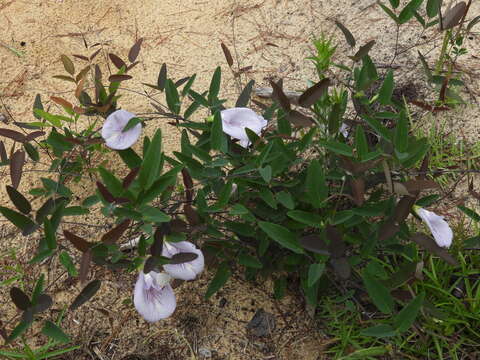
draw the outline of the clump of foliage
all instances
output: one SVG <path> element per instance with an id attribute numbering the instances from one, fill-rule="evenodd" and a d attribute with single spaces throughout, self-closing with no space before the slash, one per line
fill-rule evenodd
<path id="1" fill-rule="evenodd" d="M 364 330 L 362 334 L 375 337 L 395 336 L 408 330 L 419 314 L 435 318 L 436 308 L 428 300 L 419 275 L 425 250 L 454 267 L 460 264 L 446 249 L 453 239 L 449 225 L 440 217 L 424 209 L 436 201 L 437 183 L 428 174 L 429 142 L 424 138 L 411 134 L 408 104 L 392 96 L 395 86 L 393 70 L 381 75 L 370 55 L 374 41 L 361 45 L 351 56 L 351 65 L 338 65 L 347 75 L 341 88 L 327 76 L 336 50 L 331 40 L 321 37 L 314 43 L 318 53 L 311 57 L 320 78 L 302 92 L 295 104 L 285 95 L 282 81 L 270 81 L 275 101 L 271 106 L 257 102 L 261 116 L 249 108 L 254 81 L 247 82 L 233 108 L 226 109 L 220 94 L 222 73 L 220 67 L 215 70 L 208 89 L 195 89 L 196 74 L 177 80 L 170 78 L 163 63 L 156 84 L 144 84 L 165 95 L 165 105 L 152 97 L 153 115 L 141 118 L 120 109 L 122 83 L 131 79 L 142 41 L 136 42 L 129 51 L 128 63 L 115 54 L 107 54 L 117 70 L 105 83 L 99 65 L 93 64 L 99 49 L 89 56 L 73 55 L 88 64 L 79 72 L 69 56 L 61 56 L 67 74 L 56 77 L 75 84 L 76 105 L 56 96 L 50 99 L 64 109 L 64 115 L 45 110 L 39 95 L 34 105 L 35 122 L 15 123 L 21 130 L 0 129 L 0 134 L 15 141 L 8 156 L 4 144 L 0 142 L 1 164 L 10 168 L 11 183 L 6 189 L 14 208 L 0 207 L 0 212 L 26 236 L 37 233 L 42 235 L 30 264 L 46 263 L 56 256 L 70 276 L 87 282 L 92 265 L 114 270 L 140 271 L 138 291 L 166 291 L 172 300 L 167 278 L 157 278 L 162 268 L 173 277 L 191 281 L 203 268 L 203 253 L 207 254 L 215 274 L 204 297 L 209 299 L 229 280 L 231 273 L 241 265 L 248 279 L 274 278 L 274 296 L 281 299 L 290 286 L 301 290 L 310 311 L 321 305 L 322 291 L 331 286 L 367 293 L 382 322 Z M 91 280 L 54 322 L 45 315 L 52 303 L 42 274 L 31 293 L 13 286 L 9 295 L 22 314 L 16 326 L 5 336 L 8 343 L 23 335 L 35 321 L 43 322 L 41 332 L 51 338 L 50 346 L 71 341 L 61 328 L 61 319 L 92 298 L 101 286 L 101 279 Z M 113 228 L 91 240 L 74 233 L 64 219 L 92 213 L 103 215 Z M 170 156 L 163 153 L 161 130 L 155 130 L 153 137 L 143 136 L 141 147 L 132 148 L 144 127 L 154 127 L 157 119 L 168 119 L 170 125 L 181 130 L 181 147 Z M 447 45 L 469 32 L 455 7 L 442 18 L 438 1 L 427 1 L 427 15 L 442 20 Z M 47 158 L 55 178 L 43 177 L 39 186 L 22 195 L 19 188 L 27 155 L 35 163 Z M 441 85 L 438 107 L 449 105 L 448 84 L 452 83 L 451 54 L 445 49 L 430 80 Z M 425 27 L 429 26 L 418 13 L 422 1 L 412 1 L 397 15 L 398 1 L 389 1 L 393 9 L 380 5 L 398 25 L 414 17 Z M 97 186 L 89 196 L 79 199 L 68 183 L 93 180 Z M 150 312 L 166 310 L 157 316 L 146 316 L 135 290 L 135 305 L 147 320 L 154 321 L 170 315 L 174 308 L 158 309 L 152 301 Z M 106 156 L 122 162 L 129 172 L 121 178 L 117 167 L 108 168 L 96 159 Z M 425 222 L 432 234 L 421 232 L 407 220 L 410 214 Z M 354 37 L 345 26 L 337 22 L 352 49 L 357 45 Z M 228 48 L 222 44 L 228 65 L 239 77 Z M 357 111 L 353 119 L 345 119 L 349 100 Z M 124 251 L 124 241 L 134 239 L 135 251 Z M 196 114 L 209 113 L 201 122 L 192 120 Z M 42 205 L 34 210 L 31 199 L 42 199 Z M 190 275 L 179 275 L 177 269 L 191 269 Z M 480 218 L 473 210 L 463 208 L 468 215 Z M 91 75 L 93 90 L 84 86 Z M 401 289 L 408 285 L 408 297 Z M 165 251 L 168 245 L 177 250 Z"/>

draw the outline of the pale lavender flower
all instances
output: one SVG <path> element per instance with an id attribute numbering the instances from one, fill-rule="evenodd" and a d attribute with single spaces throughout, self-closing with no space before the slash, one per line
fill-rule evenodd
<path id="1" fill-rule="evenodd" d="M 453 237 L 453 233 L 450 227 L 443 217 L 438 215 L 433 212 L 426 210 L 422 208 L 418 208 L 416 211 L 422 220 L 426 223 L 430 230 L 438 246 L 443 247 L 449 248 L 451 245 Z"/>
<path id="2" fill-rule="evenodd" d="M 134 304 L 136 309 L 143 317 L 147 322 L 155 322 L 167 318 L 172 315 L 176 307 L 176 297 L 170 284 L 171 276 L 165 273 L 159 273 L 152 271 L 147 274 L 141 271 L 136 282 L 134 292 Z"/>
<path id="3" fill-rule="evenodd" d="M 196 278 L 196 276 L 202 272 L 204 268 L 204 257 L 202 251 L 189 241 L 172 242 L 164 241 L 162 252 L 162 256 L 169 258 L 171 258 L 175 255 L 181 253 L 196 253 L 198 257 L 191 261 L 179 264 L 167 264 L 163 265 L 164 270 L 171 276 L 174 278 L 184 280 L 192 280 Z"/>
<path id="4" fill-rule="evenodd" d="M 139 138 L 142 130 L 142 125 L 139 123 L 132 128 L 122 133 L 122 131 L 129 121 L 130 119 L 135 117 L 135 115 L 125 110 L 117 110 L 107 117 L 103 126 L 101 134 L 107 146 L 115 150 L 123 150 L 131 147 Z"/>
<path id="5" fill-rule="evenodd" d="M 252 110 L 248 108 L 232 108 L 221 111 L 222 123 L 222 127 L 224 132 L 234 138 L 240 140 L 240 145 L 245 148 L 249 146 L 250 142 L 245 129 L 248 128 L 260 136 L 261 131 L 266 127 L 267 121 L 261 116 L 257 114 Z"/>

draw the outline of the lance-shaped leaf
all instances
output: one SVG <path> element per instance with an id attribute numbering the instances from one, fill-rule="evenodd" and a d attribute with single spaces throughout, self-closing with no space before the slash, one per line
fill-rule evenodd
<path id="1" fill-rule="evenodd" d="M 52 322 L 47 320 L 46 322 L 45 320 L 44 326 L 41 331 L 42 333 L 43 334 L 60 343 L 64 344 L 70 342 L 70 340 L 69 336 L 64 333 L 62 329 Z"/>
<path id="2" fill-rule="evenodd" d="M 411 327 L 415 320 L 422 306 L 424 301 L 425 293 L 421 293 L 421 294 L 417 296 L 398 313 L 394 318 L 394 324 L 397 331 L 401 333 L 407 330 Z"/>
<path id="3" fill-rule="evenodd" d="M 102 196 L 107 202 L 112 203 L 115 201 L 115 198 L 105 186 L 101 182 L 97 181 L 96 184 L 99 191 Z"/>
<path id="4" fill-rule="evenodd" d="M 111 75 L 108 80 L 111 82 L 119 82 L 128 80 L 132 79 L 132 76 L 124 74 L 117 74 L 115 75 Z"/>
<path id="5" fill-rule="evenodd" d="M 410 239 L 419 245 L 432 254 L 439 257 L 448 263 L 454 266 L 458 266 L 459 264 L 457 260 L 444 248 L 439 246 L 434 239 L 422 233 L 415 233 Z"/>
<path id="6" fill-rule="evenodd" d="M 254 83 L 256 82 L 254 80 L 250 80 L 240 94 L 236 102 L 235 107 L 245 107 L 247 106 L 250 99 Z"/>
<path id="7" fill-rule="evenodd" d="M 128 189 L 132 182 L 134 181 L 140 170 L 140 167 L 134 167 L 129 173 L 123 180 L 122 182 L 122 186 L 124 189 Z"/>
<path id="8" fill-rule="evenodd" d="M 231 271 L 230 268 L 226 262 L 223 262 L 217 269 L 217 271 L 214 277 L 210 283 L 207 290 L 205 294 L 205 298 L 208 299 L 224 286 L 225 283 L 227 282 L 231 275 Z"/>
<path id="9" fill-rule="evenodd" d="M 18 210 L 25 214 L 29 214 L 32 209 L 29 201 L 18 191 L 14 188 L 8 185 L 6 187 L 7 193 L 10 198 L 12 202 Z"/>
<path id="10" fill-rule="evenodd" d="M 182 253 L 179 253 L 172 256 L 169 263 L 170 264 L 174 265 L 175 264 L 181 264 L 185 263 L 190 262 L 198 258 L 198 254 L 194 253 L 191 253 L 186 252 Z"/>
<path id="11" fill-rule="evenodd" d="M 75 310 L 76 309 L 91 299 L 97 292 L 100 288 L 101 284 L 100 280 L 94 280 L 85 286 L 85 287 L 75 299 L 72 304 L 71 304 L 69 309 L 71 310 Z"/>
<path id="12" fill-rule="evenodd" d="M 355 47 L 356 43 L 354 36 L 351 33 L 343 24 L 338 21 L 334 21 L 337 26 L 343 33 L 347 42 L 352 48 Z"/>
<path id="13" fill-rule="evenodd" d="M 93 244 L 89 242 L 81 237 L 78 236 L 74 234 L 67 230 L 63 231 L 65 237 L 71 242 L 76 249 L 82 252 L 85 252 L 89 250 L 92 245 Z"/>
<path id="14" fill-rule="evenodd" d="M 221 47 L 228 65 L 229 65 L 230 69 L 233 65 L 233 59 L 230 51 L 224 43 L 222 41 L 221 46 Z"/>
<path id="15" fill-rule="evenodd" d="M 61 55 L 61 60 L 66 71 L 73 76 L 75 73 L 75 68 L 73 63 L 70 59 L 70 58 L 65 55 Z"/>
<path id="16" fill-rule="evenodd" d="M 301 247 L 295 234 L 291 232 L 286 228 L 280 225 L 274 224 L 269 222 L 259 221 L 259 226 L 270 238 L 277 242 L 281 246 L 290 250 L 298 254 L 303 254 L 304 252 L 303 248 Z"/>
<path id="17" fill-rule="evenodd" d="M 34 232 L 38 227 L 31 219 L 13 210 L 0 206 L 0 213 L 7 218 L 10 222 L 16 226 L 21 230 L 23 235 L 28 235 Z"/>
<path id="18" fill-rule="evenodd" d="M 123 234 L 128 228 L 131 222 L 131 219 L 127 219 L 112 229 L 102 236 L 101 241 L 106 244 L 114 244 Z"/>
<path id="19" fill-rule="evenodd" d="M 7 163 L 8 161 L 8 157 L 6 151 L 6 149 L 4 145 L 3 141 L 0 141 L 0 161 L 3 163 Z"/>
<path id="20" fill-rule="evenodd" d="M 128 58 L 131 63 L 134 63 L 138 56 L 140 51 L 142 42 L 143 42 L 143 38 L 141 38 L 136 41 L 136 42 L 130 49 L 128 54 Z"/>
<path id="21" fill-rule="evenodd" d="M 9 129 L 1 128 L 0 129 L 0 136 L 3 136 L 22 143 L 26 141 L 26 139 L 25 135 L 17 131 Z"/>
<path id="22" fill-rule="evenodd" d="M 79 278 L 80 282 L 83 284 L 86 280 L 87 279 L 90 266 L 92 259 L 93 254 L 91 249 L 90 249 L 83 253 L 82 254 L 80 263 Z"/>
<path id="23" fill-rule="evenodd" d="M 355 61 L 355 62 L 361 60 L 364 56 L 368 55 L 369 52 L 374 45 L 375 44 L 375 40 L 371 40 L 371 41 L 360 47 L 360 48 L 357 52 L 351 59 Z"/>
<path id="24" fill-rule="evenodd" d="M 167 77 L 167 67 L 165 63 L 163 63 L 161 67 L 157 81 L 157 85 L 160 90 L 163 91 L 165 88 Z"/>
<path id="25" fill-rule="evenodd" d="M 308 89 L 299 97 L 298 102 L 300 106 L 308 108 L 314 104 L 326 93 L 331 82 L 329 78 L 325 78 L 320 81 Z"/>
<path id="26" fill-rule="evenodd" d="M 367 271 L 364 271 L 362 277 L 366 288 L 369 295 L 373 302 L 380 311 L 386 314 L 390 314 L 392 312 L 394 304 L 394 300 L 389 291 L 383 284 Z"/>
<path id="27" fill-rule="evenodd" d="M 127 67 L 127 66 L 123 60 L 116 55 L 112 53 L 108 53 L 110 54 L 108 55 L 113 64 L 120 70 L 123 67 L 125 70 Z"/>
<path id="28" fill-rule="evenodd" d="M 17 150 L 11 157 L 10 162 L 10 175 L 13 188 L 17 188 L 20 183 L 21 178 L 22 176 L 22 172 L 25 161 L 25 152 L 21 150 Z"/>

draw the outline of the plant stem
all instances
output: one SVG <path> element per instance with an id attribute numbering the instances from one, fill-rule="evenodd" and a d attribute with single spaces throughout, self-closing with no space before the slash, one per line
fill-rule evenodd
<path id="1" fill-rule="evenodd" d="M 435 71 L 435 75 L 439 75 L 443 67 L 443 66 L 448 45 L 448 41 L 450 36 L 450 30 L 449 30 L 445 33 L 444 37 L 441 52 L 437 61 Z"/>

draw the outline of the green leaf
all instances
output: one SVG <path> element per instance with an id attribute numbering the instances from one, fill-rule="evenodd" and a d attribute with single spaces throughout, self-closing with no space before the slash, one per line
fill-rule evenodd
<path id="1" fill-rule="evenodd" d="M 36 119 L 40 120 L 41 118 L 41 116 L 35 113 L 35 109 L 44 110 L 43 104 L 42 103 L 40 94 L 37 94 L 34 101 L 33 110 L 33 114 Z"/>
<path id="2" fill-rule="evenodd" d="M 380 104 L 385 105 L 389 105 L 391 102 L 391 98 L 393 93 L 394 85 L 393 71 L 389 70 L 380 89 L 378 94 L 379 94 L 378 100 Z"/>
<path id="3" fill-rule="evenodd" d="M 292 210 L 295 208 L 295 204 L 294 200 L 292 196 L 288 191 L 284 190 L 282 190 L 275 195 L 278 202 L 288 209 Z"/>
<path id="4" fill-rule="evenodd" d="M 372 359 L 374 355 L 375 356 L 383 355 L 389 353 L 388 347 L 384 346 L 375 346 L 377 347 L 373 347 L 362 349 L 357 350 L 344 357 L 339 358 L 339 360 L 368 359 Z"/>
<path id="5" fill-rule="evenodd" d="M 31 322 L 25 321 L 21 321 L 14 329 L 10 335 L 9 336 L 7 340 L 8 343 L 12 342 L 14 340 L 24 332 L 26 331 L 31 324 Z"/>
<path id="6" fill-rule="evenodd" d="M 423 0 L 412 0 L 403 8 L 398 17 L 399 20 L 399 24 L 403 24 L 407 22 L 414 16 L 415 12 L 420 7 L 423 2 Z"/>
<path id="7" fill-rule="evenodd" d="M 383 284 L 368 272 L 364 270 L 362 277 L 368 293 L 373 302 L 379 310 L 386 314 L 390 314 L 392 312 L 394 304 L 394 300 L 389 291 Z"/>
<path id="8" fill-rule="evenodd" d="M 39 161 L 40 157 L 38 150 L 31 144 L 29 143 L 24 143 L 23 146 L 25 150 L 31 159 L 36 162 Z"/>
<path id="9" fill-rule="evenodd" d="M 420 293 L 422 294 L 418 295 L 397 314 L 394 318 L 394 325 L 397 331 L 400 333 L 407 331 L 411 326 L 414 322 L 423 304 L 425 293 Z"/>
<path id="10" fill-rule="evenodd" d="M 288 211 L 287 214 L 292 219 L 302 223 L 305 224 L 316 227 L 321 227 L 323 223 L 322 218 L 320 215 L 313 213 L 300 210 L 294 210 L 292 211 Z"/>
<path id="11" fill-rule="evenodd" d="M 367 123 L 376 133 L 389 142 L 391 142 L 391 136 L 389 130 L 378 120 L 369 116 L 362 114 L 362 117 Z"/>
<path id="12" fill-rule="evenodd" d="M 44 226 L 45 238 L 48 248 L 48 249 L 52 250 L 56 248 L 57 246 L 56 233 L 53 228 L 50 220 L 46 218 L 45 218 L 44 222 Z"/>
<path id="13" fill-rule="evenodd" d="M 307 283 L 308 287 L 311 287 L 319 280 L 323 273 L 325 268 L 325 263 L 315 263 L 317 264 L 312 264 L 309 266 L 308 275 L 308 281 Z"/>
<path id="14" fill-rule="evenodd" d="M 167 79 L 165 85 L 165 93 L 166 97 L 167 105 L 170 111 L 175 114 L 178 115 L 180 112 L 181 105 L 178 91 L 174 83 L 169 79 Z"/>
<path id="15" fill-rule="evenodd" d="M 112 173 L 101 166 L 98 166 L 98 171 L 102 179 L 102 181 L 110 192 L 113 196 L 118 196 L 124 191 L 121 181 L 116 178 Z"/>
<path id="16" fill-rule="evenodd" d="M 133 149 L 129 148 L 130 149 L 121 150 L 117 151 L 124 163 L 131 169 L 133 169 L 141 166 L 142 160 L 136 153 Z"/>
<path id="17" fill-rule="evenodd" d="M 221 76 L 221 68 L 217 67 L 212 77 L 209 89 L 208 96 L 208 102 L 211 106 L 213 104 L 215 99 L 217 99 L 219 92 L 220 88 Z"/>
<path id="18" fill-rule="evenodd" d="M 262 200 L 270 206 L 271 208 L 276 209 L 277 209 L 277 203 L 272 192 L 267 188 L 261 188 L 259 194 Z"/>
<path id="19" fill-rule="evenodd" d="M 42 293 L 44 288 L 45 276 L 42 272 L 35 285 L 34 289 L 32 293 L 32 304 L 36 304 L 39 297 Z"/>
<path id="20" fill-rule="evenodd" d="M 393 11 L 384 5 L 382 3 L 378 2 L 379 5 L 390 18 L 396 23 L 399 21 L 397 17 Z"/>
<path id="21" fill-rule="evenodd" d="M 8 195 L 10 198 L 12 202 L 18 210 L 25 214 L 29 214 L 32 209 L 29 201 L 17 190 L 13 187 L 7 185 L 6 188 Z"/>
<path id="22" fill-rule="evenodd" d="M 397 335 L 394 328 L 392 326 L 385 324 L 381 324 L 371 327 L 370 327 L 361 331 L 360 334 L 364 336 L 368 336 L 381 338 L 386 337 L 391 337 Z"/>
<path id="23" fill-rule="evenodd" d="M 239 264 L 248 267 L 257 269 L 261 269 L 263 266 L 262 264 L 257 258 L 245 253 L 241 253 L 239 256 L 238 260 Z"/>
<path id="24" fill-rule="evenodd" d="M 156 181 L 144 194 L 139 197 L 141 204 L 146 204 L 152 201 L 157 197 L 161 195 L 167 188 L 174 185 L 176 181 L 176 175 L 172 176 L 163 176 Z"/>
<path id="25" fill-rule="evenodd" d="M 246 107 L 248 104 L 250 100 L 251 93 L 255 82 L 254 80 L 250 80 L 242 91 L 236 102 L 235 107 Z"/>
<path id="26" fill-rule="evenodd" d="M 61 264 L 65 267 L 68 273 L 71 277 L 75 277 L 78 276 L 78 272 L 73 261 L 70 256 L 66 251 L 63 251 L 59 256 L 59 260 Z"/>
<path id="27" fill-rule="evenodd" d="M 22 234 L 26 236 L 34 232 L 38 227 L 31 219 L 13 210 L 0 206 L 0 213 L 6 218 L 13 224 L 22 230 Z"/>
<path id="28" fill-rule="evenodd" d="M 288 229 L 280 225 L 274 224 L 269 222 L 259 221 L 259 226 L 268 236 L 279 244 L 283 247 L 288 249 L 298 254 L 303 254 L 304 252 L 303 248 L 301 247 L 295 234 L 291 233 Z"/>
<path id="29" fill-rule="evenodd" d="M 139 209 L 142 214 L 143 219 L 147 221 L 158 223 L 170 222 L 171 218 L 171 217 L 160 210 L 154 207 L 153 207 L 145 205 L 140 209 Z"/>
<path id="30" fill-rule="evenodd" d="M 57 325 L 50 321 L 45 321 L 44 326 L 41 331 L 43 334 L 60 343 L 66 343 L 70 342 L 70 338 L 64 333 L 62 329 L 60 329 Z"/>
<path id="31" fill-rule="evenodd" d="M 394 9 L 398 8 L 399 4 L 400 4 L 400 0 L 389 0 L 390 3 L 393 9 L 394 7 Z"/>
<path id="32" fill-rule="evenodd" d="M 215 275 L 209 285 L 206 292 L 205 297 L 207 300 L 213 295 L 221 288 L 223 287 L 230 277 L 231 276 L 231 272 L 230 268 L 226 262 L 225 262 L 221 264 L 220 264 Z"/>
<path id="33" fill-rule="evenodd" d="M 153 138 L 144 157 L 140 171 L 138 176 L 138 180 L 143 189 L 149 189 L 156 180 L 160 169 L 159 169 L 162 157 L 160 156 L 162 148 L 162 134 L 160 129 L 157 129 Z"/>
<path id="34" fill-rule="evenodd" d="M 369 55 L 365 55 L 362 59 L 363 64 L 358 77 L 356 86 L 357 90 L 365 90 L 373 84 L 378 78 L 378 74 L 375 66 Z"/>
<path id="35" fill-rule="evenodd" d="M 326 187 L 325 181 L 325 177 L 320 164 L 318 160 L 313 160 L 310 165 L 307 171 L 306 186 L 306 192 L 309 200 L 313 207 L 317 209 L 321 207 L 324 199 L 326 198 L 328 189 Z"/>
<path id="36" fill-rule="evenodd" d="M 39 109 L 34 109 L 34 114 L 35 114 L 41 118 L 42 118 L 49 122 L 53 125 L 57 127 L 62 127 L 62 121 L 70 122 L 74 121 L 70 118 L 65 116 L 51 114 L 43 110 Z"/>
<path id="37" fill-rule="evenodd" d="M 319 143 L 322 146 L 335 153 L 349 157 L 353 157 L 353 151 L 351 147 L 344 143 L 343 143 L 336 141 L 328 141 L 320 140 Z"/>
<path id="38" fill-rule="evenodd" d="M 137 117 L 132 117 L 134 118 L 131 118 L 122 130 L 122 132 L 125 132 L 133 128 L 138 124 L 142 122 L 142 119 Z"/>
<path id="39" fill-rule="evenodd" d="M 458 206 L 459 209 L 469 217 L 473 220 L 477 222 L 480 222 L 480 216 L 478 213 L 471 209 L 464 206 Z"/>
<path id="40" fill-rule="evenodd" d="M 265 165 L 267 166 L 258 169 L 259 172 L 261 176 L 266 183 L 270 183 L 272 176 L 272 167 L 269 165 Z"/>
<path id="41" fill-rule="evenodd" d="M 221 114 L 218 110 L 214 115 L 214 119 L 212 125 L 210 138 L 211 146 L 212 150 L 217 150 L 225 153 L 228 150 L 226 144 L 227 144 L 224 132 L 223 131 Z"/>
<path id="42" fill-rule="evenodd" d="M 394 140 L 395 150 L 399 152 L 403 153 L 407 150 L 408 146 L 408 120 L 406 115 L 404 111 L 402 111 L 396 125 L 394 135 Z"/>
<path id="43" fill-rule="evenodd" d="M 51 179 L 47 178 L 41 178 L 42 183 L 45 189 L 46 189 L 54 193 L 56 193 L 66 198 L 70 198 L 72 196 L 72 192 L 64 185 Z"/>
<path id="44" fill-rule="evenodd" d="M 369 151 L 367 140 L 363 126 L 359 125 L 358 125 L 356 129 L 355 136 L 355 146 L 357 157 L 361 160 L 363 160 L 368 153 Z"/>

